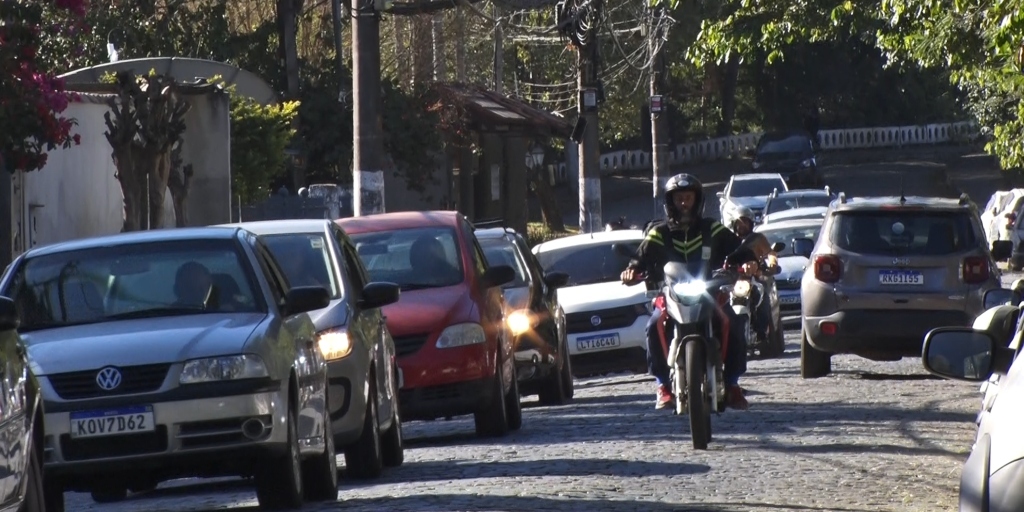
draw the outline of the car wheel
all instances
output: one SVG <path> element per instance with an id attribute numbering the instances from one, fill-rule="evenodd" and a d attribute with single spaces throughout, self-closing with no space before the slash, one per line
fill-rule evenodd
<path id="1" fill-rule="evenodd" d="M 91 497 L 94 502 L 102 504 L 109 503 L 114 503 L 122 501 L 127 498 L 128 491 L 126 487 L 120 486 L 109 486 L 111 487 L 106 487 L 94 489 L 90 492 Z"/>
<path id="2" fill-rule="evenodd" d="M 43 481 L 44 494 L 45 498 L 46 512 L 65 512 L 64 488 L 62 484 L 44 478 Z"/>
<path id="3" fill-rule="evenodd" d="M 805 379 L 818 378 L 826 376 L 831 372 L 831 354 L 820 351 L 811 346 L 807 338 L 806 333 L 801 331 L 801 377 Z"/>
<path id="4" fill-rule="evenodd" d="M 384 434 L 382 438 L 382 445 L 383 465 L 386 467 L 397 467 L 403 464 L 404 460 L 404 448 L 399 396 L 397 388 L 392 395 L 394 396 L 392 425 Z M 393 381 L 397 384 L 397 376 Z"/>
<path id="5" fill-rule="evenodd" d="M 521 428 L 522 424 L 522 416 L 521 397 L 519 389 L 518 380 L 515 369 L 513 369 L 513 376 L 511 380 L 512 383 L 509 390 L 505 395 L 505 399 L 506 415 L 508 419 L 508 425 L 510 430 L 517 430 Z"/>
<path id="6" fill-rule="evenodd" d="M 336 501 L 338 497 L 338 485 L 336 452 L 330 410 L 325 406 L 329 403 L 325 390 L 323 431 L 325 449 L 323 453 L 309 460 L 303 462 L 302 472 L 306 501 Z"/>
<path id="7" fill-rule="evenodd" d="M 563 364 L 562 372 L 563 388 L 567 399 L 570 400 L 574 397 L 574 379 L 572 371 L 571 360 L 567 347 L 563 346 L 563 350 L 562 354 Z"/>
<path id="8" fill-rule="evenodd" d="M 567 396 L 566 387 L 565 371 L 568 364 L 567 355 L 565 351 L 561 351 L 559 355 L 559 362 L 561 363 L 546 381 L 540 389 L 538 394 L 539 402 L 543 405 L 561 405 L 565 404 L 570 400 L 571 396 Z M 571 375 L 569 381 L 571 386 Z"/>
<path id="9" fill-rule="evenodd" d="M 785 335 L 784 328 L 781 321 L 777 325 L 777 327 L 772 330 L 772 338 L 773 350 L 775 357 L 779 357 L 785 353 Z"/>
<path id="10" fill-rule="evenodd" d="M 287 416 L 286 430 L 287 448 L 285 453 L 274 457 L 270 460 L 260 464 L 256 471 L 255 478 L 256 495 L 260 508 L 267 510 L 292 510 L 300 508 L 303 502 L 303 485 L 301 461 L 297 432 L 296 404 L 290 404 Z"/>
<path id="11" fill-rule="evenodd" d="M 383 466 L 383 461 L 378 416 L 377 398 L 375 378 L 371 373 L 371 380 L 363 426 L 362 433 L 359 439 L 345 449 L 346 475 L 358 479 L 370 479 L 380 477 Z"/>
<path id="12" fill-rule="evenodd" d="M 492 383 L 488 403 L 474 414 L 475 431 L 479 437 L 499 437 L 504 436 L 509 432 L 509 427 L 504 397 L 502 370 L 501 364 L 497 364 L 495 377 Z"/>
<path id="13" fill-rule="evenodd" d="M 34 442 L 32 453 L 29 459 L 29 466 L 26 471 L 26 475 L 28 480 L 27 484 L 25 497 L 19 509 L 20 512 L 47 512 L 45 505 L 46 504 L 42 469 L 41 452 L 42 448 Z M 61 503 L 61 510 L 63 510 L 63 503 Z"/>

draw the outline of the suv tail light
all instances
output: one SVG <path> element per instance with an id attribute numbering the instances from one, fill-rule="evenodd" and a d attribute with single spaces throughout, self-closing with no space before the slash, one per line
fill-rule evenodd
<path id="1" fill-rule="evenodd" d="M 978 284 L 986 281 L 989 277 L 990 271 L 988 261 L 985 257 L 971 256 L 964 259 L 962 263 L 962 271 L 963 281 L 968 284 Z"/>
<path id="2" fill-rule="evenodd" d="M 817 255 L 814 260 L 814 275 L 816 279 L 826 283 L 835 283 L 840 279 L 842 272 L 842 261 L 837 255 Z"/>

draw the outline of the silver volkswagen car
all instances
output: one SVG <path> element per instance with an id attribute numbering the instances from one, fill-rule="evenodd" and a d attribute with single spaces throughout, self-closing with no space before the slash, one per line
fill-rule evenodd
<path id="1" fill-rule="evenodd" d="M 268 248 L 252 233 L 236 227 L 207 227 L 139 232 L 68 242 L 31 250 L 17 258 L 0 283 L 0 293 L 15 300 L 32 370 L 39 378 L 45 413 L 45 480 L 47 510 L 62 510 L 64 490 L 89 491 L 97 502 L 119 501 L 130 491 L 152 490 L 160 481 L 183 477 L 254 476 L 258 501 L 263 508 L 293 509 L 305 500 L 337 500 L 337 476 L 329 416 L 325 411 L 327 382 L 326 363 L 309 312 L 327 307 L 330 293 L 321 286 L 291 287 Z"/>

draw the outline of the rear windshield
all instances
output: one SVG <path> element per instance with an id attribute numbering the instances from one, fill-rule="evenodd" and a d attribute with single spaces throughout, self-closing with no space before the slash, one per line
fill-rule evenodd
<path id="1" fill-rule="evenodd" d="M 730 197 L 745 197 L 768 196 L 775 190 L 783 191 L 787 189 L 782 179 L 772 178 L 766 179 L 756 179 L 738 180 L 734 181 L 730 189 Z"/>
<path id="2" fill-rule="evenodd" d="M 837 215 L 831 231 L 831 242 L 843 249 L 864 254 L 930 255 L 935 256 L 950 254 L 971 249 L 978 246 L 969 214 L 960 212 L 889 211 L 845 212 Z"/>

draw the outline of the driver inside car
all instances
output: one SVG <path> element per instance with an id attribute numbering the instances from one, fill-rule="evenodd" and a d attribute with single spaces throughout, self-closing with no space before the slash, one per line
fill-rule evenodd
<path id="1" fill-rule="evenodd" d="M 634 257 L 621 275 L 622 283 L 630 285 L 646 280 L 650 283 L 661 283 L 664 279 L 664 266 L 671 260 L 684 261 L 690 275 L 709 279 L 714 269 L 722 268 L 727 257 L 738 249 L 742 240 L 719 222 L 703 216 L 705 196 L 701 182 L 691 175 L 679 174 L 669 179 L 665 186 L 664 197 L 665 220 L 650 225 Z M 734 409 L 745 410 L 748 406 L 738 380 L 746 370 L 746 348 L 742 333 L 724 328 L 721 321 L 715 321 L 715 332 L 719 337 L 724 330 L 728 331 L 727 351 L 724 363 L 724 376 L 726 387 L 726 406 Z M 662 316 L 661 309 L 655 309 L 647 326 L 647 347 L 649 372 L 655 377 L 657 385 L 656 409 L 661 409 L 673 404 L 666 353 L 661 341 L 658 324 Z M 731 307 L 719 308 L 730 322 L 736 317 Z"/>

